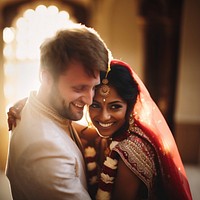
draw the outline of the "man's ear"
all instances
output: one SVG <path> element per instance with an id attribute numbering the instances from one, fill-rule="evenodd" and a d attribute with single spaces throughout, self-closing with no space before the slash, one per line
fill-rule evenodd
<path id="1" fill-rule="evenodd" d="M 41 83 L 45 84 L 50 85 L 52 81 L 52 77 L 50 73 L 46 70 L 42 70 L 40 73 L 40 79 Z"/>

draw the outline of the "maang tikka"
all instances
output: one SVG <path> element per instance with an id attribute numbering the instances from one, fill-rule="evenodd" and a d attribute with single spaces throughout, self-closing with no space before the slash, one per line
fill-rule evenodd
<path id="1" fill-rule="evenodd" d="M 109 82 L 107 78 L 108 74 L 111 69 L 110 66 L 110 62 L 108 65 L 107 71 L 105 77 L 106 78 L 103 78 L 99 91 L 100 94 L 103 98 L 103 102 L 107 101 L 106 100 L 106 98 L 110 93 L 110 87 L 108 85 Z"/>

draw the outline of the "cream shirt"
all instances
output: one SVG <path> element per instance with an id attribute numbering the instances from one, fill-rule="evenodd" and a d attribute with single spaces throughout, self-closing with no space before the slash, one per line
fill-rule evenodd
<path id="1" fill-rule="evenodd" d="M 82 154 L 75 142 L 71 138 L 67 127 L 69 121 L 60 118 L 50 109 L 41 104 L 37 100 L 35 97 L 35 93 L 32 92 L 22 112 L 20 121 L 14 130 L 11 138 L 7 170 L 7 174 L 11 184 L 12 193 L 15 200 L 68 200 L 66 199 L 75 200 L 88 200 L 90 197 L 87 191 L 84 162 Z"/>
<path id="2" fill-rule="evenodd" d="M 11 193 L 10 184 L 8 179 L 4 172 L 0 170 L 0 200 L 13 200 Z"/>

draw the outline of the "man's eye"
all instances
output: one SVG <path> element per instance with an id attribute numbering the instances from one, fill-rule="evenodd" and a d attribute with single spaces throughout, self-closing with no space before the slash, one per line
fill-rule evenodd
<path id="1" fill-rule="evenodd" d="M 74 91 L 79 92 L 83 91 L 84 89 L 85 88 L 81 86 L 79 87 L 74 87 Z"/>

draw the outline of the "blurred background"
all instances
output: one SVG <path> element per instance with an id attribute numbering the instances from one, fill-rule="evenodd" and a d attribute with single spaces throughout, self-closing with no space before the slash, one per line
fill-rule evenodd
<path id="1" fill-rule="evenodd" d="M 39 64 L 39 47 L 44 38 L 51 36 L 57 30 L 61 28 L 70 26 L 71 23 L 82 23 L 93 28 L 98 32 L 112 52 L 114 57 L 122 60 L 130 64 L 144 82 L 150 93 L 165 117 L 177 143 L 181 157 L 186 168 L 192 187 L 193 196 L 198 195 L 194 188 L 200 191 L 200 118 L 200 30 L 200 0 L 83 0 L 13 0 L 0 0 L 0 169 L 4 170 L 6 165 L 7 153 L 10 136 L 8 130 L 6 113 L 11 105 L 21 98 L 28 96 L 30 90 L 37 89 L 39 82 L 38 74 Z"/>

